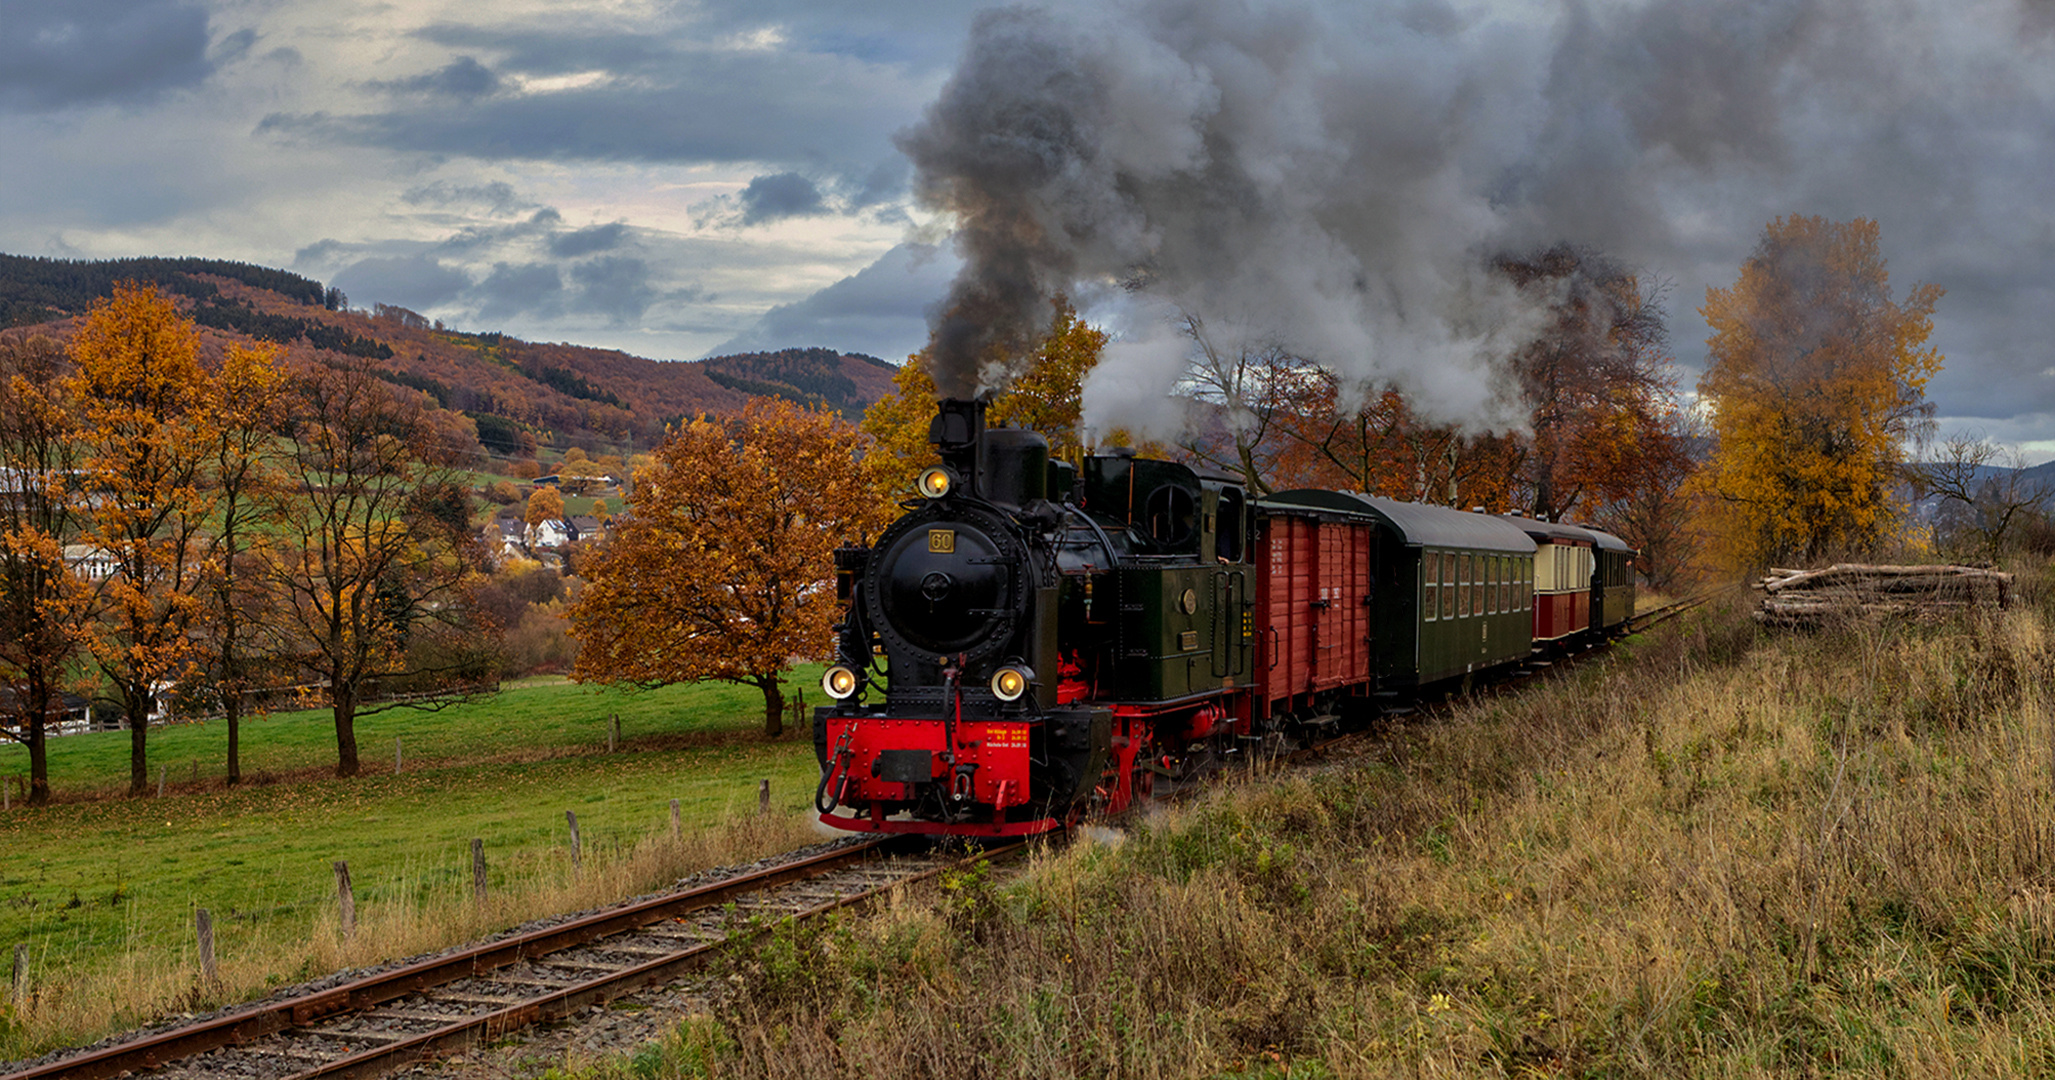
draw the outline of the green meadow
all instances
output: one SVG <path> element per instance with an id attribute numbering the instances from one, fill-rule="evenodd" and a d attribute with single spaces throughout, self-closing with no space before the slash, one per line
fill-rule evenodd
<path id="1" fill-rule="evenodd" d="M 483 839 L 495 898 L 528 897 L 504 917 L 533 917 L 542 895 L 587 902 L 605 867 L 641 861 L 643 877 L 680 868 L 681 849 L 696 841 L 705 857 L 754 857 L 756 846 L 805 842 L 816 773 L 807 726 L 790 724 L 779 741 L 762 737 L 761 696 L 753 689 L 711 684 L 631 693 L 542 678 L 511 685 L 498 695 L 432 712 L 397 710 L 358 719 L 365 775 L 333 778 L 334 733 L 326 711 L 280 713 L 244 724 L 242 737 L 245 783 L 231 788 L 222 781 L 225 726 L 218 721 L 151 730 L 152 794 L 126 797 L 128 732 L 53 738 L 50 755 L 54 805 L 0 814 L 0 958 L 26 942 L 42 1022 L 11 1025 L 0 1015 L 0 1059 L 139 1019 L 164 1003 L 148 993 L 99 1020 L 79 1014 L 77 997 L 107 994 L 107 983 L 191 968 L 195 908 L 212 912 L 220 957 L 264 956 L 263 969 L 240 978 L 246 991 L 327 971 L 337 933 L 333 862 L 348 861 L 361 925 L 471 905 L 470 840 Z M 774 831 L 757 822 L 758 784 L 771 780 Z M 566 810 L 578 816 L 584 865 L 571 868 Z M 25 750 L 0 747 L 0 774 L 26 772 Z M 432 947 L 415 929 L 389 937 L 394 948 Z M 669 803 L 679 800 L 684 836 L 671 842 Z M 793 673 L 793 687 L 818 686 L 816 664 Z M 707 835 L 753 829 L 741 843 L 707 843 Z M 154 796 L 158 762 L 170 766 L 167 794 Z M 606 752 L 612 716 L 621 718 L 621 742 Z M 651 863 L 649 848 L 667 844 L 679 850 Z M 621 880 L 629 892 L 662 882 Z M 394 773 L 394 739 L 403 750 L 403 768 Z"/>

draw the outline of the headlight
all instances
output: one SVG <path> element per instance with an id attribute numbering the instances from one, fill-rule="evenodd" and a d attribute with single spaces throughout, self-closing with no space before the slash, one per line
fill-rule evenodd
<path id="1" fill-rule="evenodd" d="M 840 701 L 851 697 L 862 683 L 859 675 L 851 668 L 839 665 L 830 668 L 824 673 L 822 684 L 824 691 L 833 699 Z"/>
<path id="2" fill-rule="evenodd" d="M 946 467 L 934 466 L 922 472 L 917 481 L 917 489 L 922 496 L 931 499 L 941 498 L 951 490 L 953 479 Z"/>
<path id="3" fill-rule="evenodd" d="M 1003 702 L 1012 702 L 1021 698 L 1032 681 L 1032 672 L 1022 667 L 1008 666 L 1001 669 L 992 676 L 990 687 L 994 695 Z"/>

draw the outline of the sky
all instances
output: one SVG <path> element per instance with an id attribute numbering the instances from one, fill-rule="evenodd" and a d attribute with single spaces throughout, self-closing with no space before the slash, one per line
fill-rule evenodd
<path id="1" fill-rule="evenodd" d="M 1108 284 L 1106 268 L 1143 250 L 1165 273 L 1240 281 L 1225 293 L 1186 281 L 1185 298 L 1262 306 L 1309 264 L 1379 302 L 1354 304 L 1313 349 L 1388 353 L 1370 372 L 1414 379 L 1458 414 L 1487 397 L 1484 369 L 1443 362 L 1451 336 L 1399 330 L 1465 293 L 1460 267 L 1490 245 L 1592 244 L 1669 283 L 1675 350 L 1690 382 L 1704 359 L 1704 290 L 1730 284 L 1770 218 L 1792 213 L 1877 219 L 1898 293 L 1923 280 L 1945 286 L 1934 337 L 1948 364 L 1928 388 L 1945 431 L 1976 430 L 2023 448 L 2033 461 L 2055 458 L 2055 71 L 2055 1 L 2041 0 L 1063 0 L 1009 15 L 949 0 L 451 3 L 314 0 L 0 0 L 0 252 L 74 258 L 188 254 L 282 266 L 344 289 L 353 305 L 398 304 L 458 326 L 681 360 L 747 349 L 818 345 L 898 360 L 927 341 L 928 319 L 962 266 L 934 181 L 965 142 L 941 114 L 1009 74 L 1024 41 L 1097 86 L 1095 146 L 1116 148 L 1105 192 L 1131 199 L 1123 233 L 1069 265 L 1088 308 L 1136 346 L 1151 337 L 1150 311 Z M 1179 203 L 1190 161 L 1241 154 L 1229 195 Z M 1129 396 L 1161 396 L 1138 347 Z M 1284 302 L 1274 321 L 1303 327 L 1332 315 Z M 1233 230 L 1204 209 L 1234 202 Z"/>

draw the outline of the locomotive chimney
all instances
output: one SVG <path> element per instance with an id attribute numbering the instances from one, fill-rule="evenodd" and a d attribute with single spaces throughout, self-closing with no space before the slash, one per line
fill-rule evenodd
<path id="1" fill-rule="evenodd" d="M 942 462 L 968 486 L 971 493 L 980 494 L 981 451 L 984 440 L 986 403 L 983 399 L 963 399 L 949 398 L 938 401 L 938 411 L 930 426 L 929 442 L 935 446 Z"/>

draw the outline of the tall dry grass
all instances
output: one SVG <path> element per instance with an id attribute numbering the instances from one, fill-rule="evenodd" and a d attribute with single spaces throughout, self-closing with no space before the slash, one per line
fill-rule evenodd
<path id="1" fill-rule="evenodd" d="M 1142 824 L 1123 845 L 1083 845 L 1047 858 L 1006 888 L 976 875 L 949 880 L 933 904 L 908 901 L 877 917 L 791 929 L 734 959 L 735 996 L 719 1016 L 686 1029 L 637 1075 L 979 1077 L 1638 1075 L 2028 1075 L 2055 1072 L 2055 717 L 2049 709 L 2055 642 L 2039 600 L 2025 609 L 1934 626 L 1852 624 L 1807 635 L 1761 634 L 1736 605 L 1691 615 L 1543 687 L 1473 702 L 1450 717 L 1399 731 L 1365 761 L 1323 775 L 1243 782 Z"/>
<path id="2" fill-rule="evenodd" d="M 282 920 L 262 920 L 217 953 L 217 981 L 203 980 L 194 941 L 174 951 L 136 946 L 110 966 L 84 972 L 62 972 L 36 983 L 27 1003 L 9 1002 L 0 984 L 0 1061 L 34 1055 L 182 1013 L 199 1013 L 260 997 L 280 987 L 342 971 L 446 949 L 538 918 L 607 905 L 670 885 L 684 875 L 714 867 L 744 863 L 821 839 L 805 815 L 751 815 L 673 837 L 664 829 L 631 843 L 588 848 L 575 869 L 565 849 L 532 850 L 499 856 L 493 886 L 484 905 L 473 900 L 468 862 L 460 875 L 446 867 L 410 866 L 395 881 L 379 882 L 372 900 L 364 882 L 358 882 L 354 934 L 344 938 L 338 904 L 331 900 L 309 934 L 284 929 Z"/>

